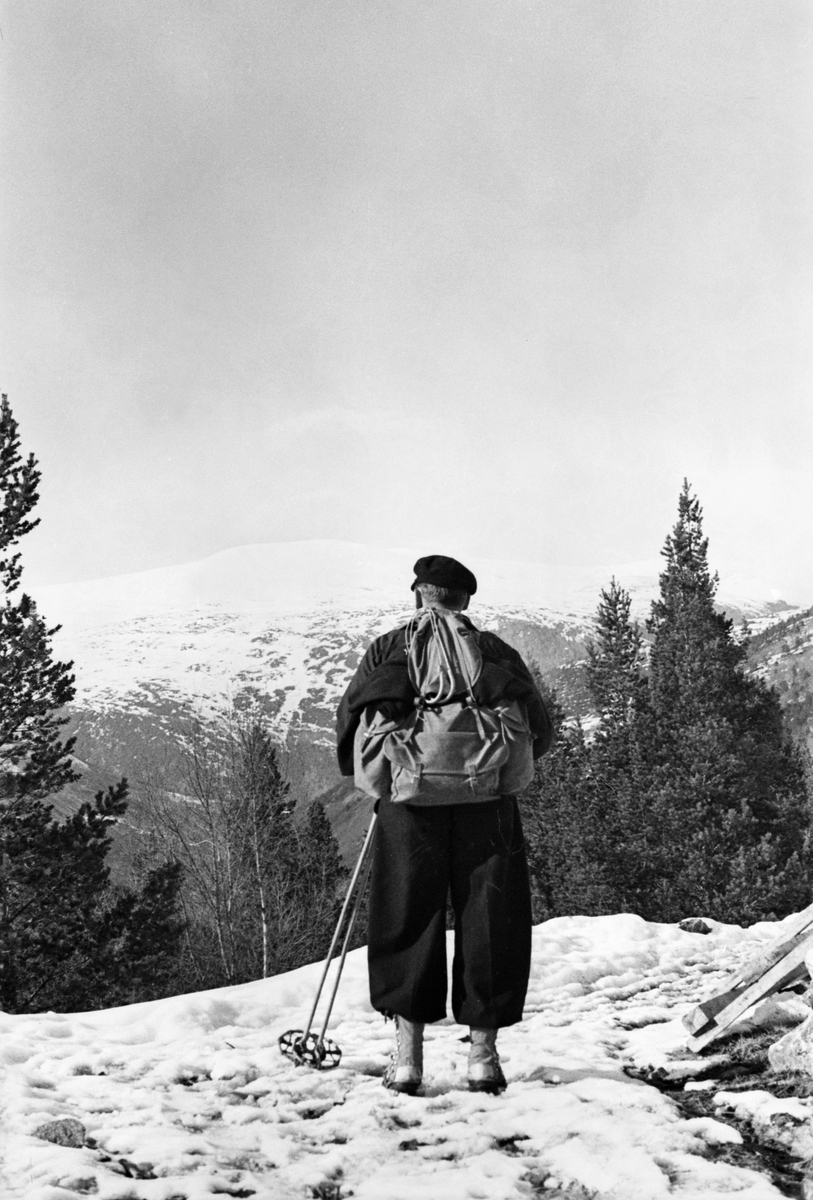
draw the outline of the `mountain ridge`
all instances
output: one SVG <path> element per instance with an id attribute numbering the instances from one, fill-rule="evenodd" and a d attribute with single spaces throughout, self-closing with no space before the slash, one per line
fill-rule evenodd
<path id="1" fill-rule="evenodd" d="M 178 759 L 192 722 L 221 720 L 230 711 L 258 713 L 287 751 L 305 799 L 321 794 L 335 823 L 344 824 L 353 782 L 342 780 L 335 765 L 333 728 L 337 702 L 368 644 L 377 635 L 406 621 L 413 610 L 410 589 L 415 551 L 387 551 L 343 542 L 301 542 L 241 546 L 193 564 L 37 590 L 33 596 L 48 622 L 63 624 L 53 641 L 56 655 L 75 662 L 76 697 L 69 710 L 79 758 L 91 768 L 87 779 L 127 774 L 137 786 L 157 760 Z M 574 715 L 583 715 L 586 702 L 579 664 L 584 658 L 601 590 L 613 576 L 630 591 L 634 615 L 644 619 L 658 591 L 658 562 L 628 564 L 618 568 L 550 568 L 543 565 L 467 558 L 479 580 L 469 613 L 477 625 L 496 631 L 538 669 Z M 758 585 L 731 574 L 720 579 L 720 605 L 761 632 L 801 611 L 753 590 Z"/>
<path id="2" fill-rule="evenodd" d="M 326 607 L 353 610 L 409 603 L 413 564 L 419 553 L 411 549 L 383 549 L 332 539 L 281 543 L 256 543 L 227 550 L 190 563 L 75 583 L 50 585 L 29 589 L 49 621 L 57 621 L 67 630 L 84 629 L 170 610 L 217 606 L 238 607 L 243 611 L 305 612 Z M 478 578 L 478 595 L 491 607 L 515 606 L 551 610 L 564 615 L 588 616 L 595 612 L 600 592 L 614 576 L 631 594 L 634 608 L 640 612 L 657 593 L 660 559 L 610 565 L 567 566 L 520 561 L 466 557 Z M 801 607 L 784 601 L 771 587 L 734 569 L 720 573 L 719 603 L 733 613 L 754 617 Z"/>

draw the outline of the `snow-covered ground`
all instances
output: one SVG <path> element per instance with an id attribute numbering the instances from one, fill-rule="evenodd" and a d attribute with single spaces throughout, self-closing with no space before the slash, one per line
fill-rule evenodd
<path id="1" fill-rule="evenodd" d="M 709 1118 L 683 1119 L 667 1096 L 625 1074 L 624 1065 L 655 1065 L 687 1053 L 680 1016 L 782 928 L 772 923 L 743 929 L 718 925 L 706 936 L 628 916 L 559 918 L 535 928 L 532 978 L 524 1022 L 502 1032 L 499 1046 L 510 1087 L 499 1097 L 470 1094 L 465 1085 L 466 1031 L 449 1021 L 427 1028 L 425 1089 L 414 1098 L 390 1094 L 380 1083 L 393 1038 L 392 1028 L 368 1005 L 364 950 L 350 954 L 329 1033 L 344 1051 L 339 1068 L 322 1072 L 295 1065 L 279 1054 L 277 1037 L 305 1021 L 320 970 L 318 963 L 266 981 L 111 1010 L 79 1014 L 0 1015 L 4 1200 L 73 1200 L 91 1195 L 107 1200 L 206 1200 L 215 1195 L 275 1200 L 312 1197 L 366 1200 L 500 1200 L 528 1196 L 698 1200 L 735 1194 L 742 1200 L 761 1200 L 781 1195 L 765 1176 L 713 1159 L 715 1144 L 740 1141 L 737 1130 Z M 62 1147 L 34 1135 L 36 1129 L 62 1117 L 82 1123 L 86 1145 Z"/>

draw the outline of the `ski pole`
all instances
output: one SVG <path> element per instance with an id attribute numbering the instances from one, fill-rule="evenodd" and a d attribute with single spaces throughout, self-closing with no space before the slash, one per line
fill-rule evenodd
<path id="1" fill-rule="evenodd" d="M 364 867 L 363 873 L 345 935 L 334 984 L 329 1000 L 321 1030 L 317 1038 L 317 1045 L 322 1045 L 323 1043 L 337 993 L 355 922 L 363 901 L 372 866 L 372 855 L 370 855 Z"/>
<path id="2" fill-rule="evenodd" d="M 280 1036 L 278 1043 L 283 1053 L 299 1062 L 308 1061 L 317 1068 L 321 1067 L 327 1055 L 324 1042 L 324 1036 L 337 991 L 355 920 L 360 909 L 372 862 L 370 853 L 375 833 L 377 815 L 374 811 L 357 863 L 355 867 L 326 958 L 313 1003 L 304 1030 L 289 1030 Z M 363 871 L 363 881 L 357 892 L 344 939 L 338 973 L 331 996 L 327 1016 L 317 1039 L 310 1033 L 324 986 L 343 927 Z M 341 1055 L 339 1047 L 331 1047 L 331 1066 L 338 1065 Z M 310 1048 L 307 1044 L 309 1039 L 315 1043 Z"/>

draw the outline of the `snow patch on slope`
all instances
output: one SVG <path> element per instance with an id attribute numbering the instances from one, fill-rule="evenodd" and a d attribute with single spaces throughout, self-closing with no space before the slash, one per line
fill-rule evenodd
<path id="1" fill-rule="evenodd" d="M 340 611 L 321 609 L 306 613 L 270 614 L 210 608 L 189 613 L 160 614 L 73 633 L 66 630 L 55 637 L 55 652 L 74 661 L 77 684 L 76 707 L 102 712 L 152 713 L 171 704 L 186 711 L 223 713 L 238 696 L 242 704 L 253 698 L 268 718 L 278 736 L 307 733 L 322 741 L 332 727 L 338 701 L 367 646 L 378 635 L 406 621 L 412 611 L 402 605 L 380 609 Z M 540 614 L 516 607 L 500 610 L 481 606 L 476 615 L 479 626 L 490 629 L 512 619 L 537 625 Z M 559 632 L 565 642 L 576 644 L 588 631 L 583 622 L 560 620 Z"/>
<path id="2" fill-rule="evenodd" d="M 47 619 L 64 625 L 53 643 L 58 656 L 76 662 L 77 688 L 75 708 L 98 713 L 118 712 L 176 722 L 178 714 L 222 712 L 238 697 L 240 705 L 255 700 L 279 737 L 304 734 L 323 744 L 330 740 L 336 704 L 364 649 L 376 635 L 403 622 L 411 612 L 409 586 L 416 554 L 413 550 L 382 550 L 351 543 L 316 541 L 238 547 L 193 564 L 85 583 L 40 589 L 36 598 Z M 617 568 L 566 568 L 519 562 L 478 560 L 475 564 L 479 587 L 469 612 L 480 627 L 504 629 L 509 622 L 549 638 L 543 652 L 557 662 L 579 657 L 577 649 L 590 634 L 600 590 L 614 576 L 632 593 L 634 613 L 643 618 L 656 594 L 660 562 L 633 563 Z M 756 617 L 767 614 L 770 603 L 752 599 L 766 592 L 732 576 L 721 583 L 720 600 L 731 594 L 739 610 Z"/>

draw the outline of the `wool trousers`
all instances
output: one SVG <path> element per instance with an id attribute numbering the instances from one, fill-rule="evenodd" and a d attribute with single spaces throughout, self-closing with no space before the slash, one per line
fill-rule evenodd
<path id="1" fill-rule="evenodd" d="M 373 862 L 369 917 L 368 961 L 372 1007 L 388 1015 L 398 1014 L 412 1021 L 430 1023 L 446 1017 L 447 974 L 446 961 L 446 897 L 450 898 L 455 920 L 451 1007 L 455 1020 L 464 1025 L 494 1029 L 520 1022 L 529 978 L 531 949 L 531 907 L 529 878 L 517 799 L 507 796 L 493 802 L 427 807 L 380 801 Z"/>

